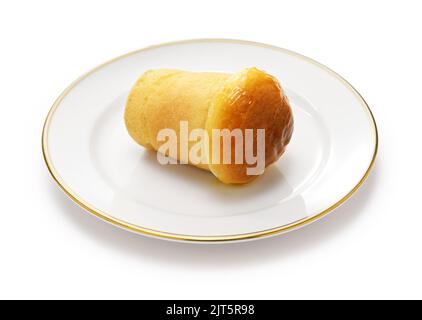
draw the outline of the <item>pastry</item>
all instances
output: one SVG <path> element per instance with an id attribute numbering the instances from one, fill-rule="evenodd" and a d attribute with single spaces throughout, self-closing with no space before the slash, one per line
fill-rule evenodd
<path id="1" fill-rule="evenodd" d="M 162 137 L 163 130 L 173 130 L 176 134 L 180 144 L 177 149 L 177 155 L 173 156 L 183 163 L 189 163 L 212 173 L 222 182 L 240 184 L 249 182 L 264 171 L 265 167 L 278 160 L 283 153 L 292 136 L 293 126 L 292 112 L 288 100 L 276 78 L 256 68 L 248 68 L 234 74 L 203 72 L 191 72 L 169 69 L 148 70 L 137 80 L 128 97 L 124 117 L 127 129 L 131 137 L 139 144 L 147 148 L 159 151 L 165 142 Z M 217 129 L 243 134 L 243 149 L 237 149 L 237 139 L 234 134 L 227 140 L 222 136 L 214 135 Z M 204 132 L 198 141 L 185 141 L 186 152 L 181 151 L 183 129 L 188 136 L 193 133 Z M 206 137 L 209 143 L 202 144 L 201 162 L 190 160 L 189 155 Z M 223 145 L 228 142 L 231 151 L 240 151 L 240 156 L 232 152 L 229 158 L 224 158 Z M 258 156 L 258 151 L 265 152 L 260 165 L 256 159 L 255 166 L 251 161 Z M 247 144 L 247 137 L 252 138 L 255 144 Z M 247 168 L 260 167 L 256 173 Z M 247 150 L 252 154 L 247 157 Z M 244 160 L 240 162 L 236 156 Z M 258 141 L 262 144 L 259 149 Z M 214 152 L 220 148 L 220 152 Z"/>

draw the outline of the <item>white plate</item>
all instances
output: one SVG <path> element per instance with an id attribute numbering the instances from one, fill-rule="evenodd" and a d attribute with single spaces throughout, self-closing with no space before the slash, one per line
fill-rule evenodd
<path id="1" fill-rule="evenodd" d="M 76 202 L 91 213 L 115 225 L 141 234 L 176 240 L 218 242 L 250 239 L 278 234 L 297 228 L 318 219 L 344 202 L 364 182 L 374 162 L 378 143 L 376 124 L 370 110 L 360 95 L 341 77 L 323 65 L 296 53 L 272 46 L 236 40 L 203 39 L 170 43 L 142 49 L 117 58 L 98 67 L 78 79 L 65 90 L 54 104 L 47 117 L 43 133 L 43 153 L 49 170 L 61 188 Z M 123 115 L 126 97 L 135 80 L 147 69 L 160 68 L 176 68 L 184 70 L 234 72 L 253 65 L 277 77 L 285 89 L 293 108 L 295 128 L 286 152 L 278 162 L 267 169 L 266 173 L 250 184 L 239 186 L 223 185 L 211 174 L 187 165 L 160 166 L 154 154 L 141 148 L 130 138 L 124 126 Z"/>

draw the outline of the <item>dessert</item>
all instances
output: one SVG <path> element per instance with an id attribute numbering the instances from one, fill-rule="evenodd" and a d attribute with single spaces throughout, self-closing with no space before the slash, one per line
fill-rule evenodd
<path id="1" fill-rule="evenodd" d="M 130 136 L 139 144 L 147 148 L 159 151 L 164 143 L 162 132 L 167 129 L 174 130 L 179 141 L 176 158 L 182 163 L 189 163 L 212 173 L 222 182 L 240 184 L 249 182 L 264 171 L 265 167 L 275 162 L 283 153 L 292 136 L 293 126 L 293 116 L 288 100 L 276 78 L 256 68 L 248 68 L 234 74 L 205 72 L 191 72 L 169 69 L 148 70 L 137 80 L 128 97 L 124 117 L 125 123 Z M 228 143 L 231 151 L 240 151 L 241 155 L 231 152 L 229 158 L 224 158 L 224 143 Z M 201 150 L 200 162 L 191 160 L 188 154 Z M 202 138 L 182 142 L 182 133 Z M 223 135 L 214 135 L 218 130 L 235 134 L 229 135 L 229 140 Z M 262 164 L 258 156 L 264 152 Z M 254 167 L 253 159 L 258 170 L 247 170 Z M 200 129 L 205 133 L 201 137 L 198 133 Z M 246 143 L 253 137 L 254 144 Z M 181 151 L 183 142 L 187 150 Z M 243 144 L 240 148 L 238 144 L 241 139 Z M 207 137 L 209 142 L 204 142 Z M 202 144 L 198 147 L 199 140 Z"/>

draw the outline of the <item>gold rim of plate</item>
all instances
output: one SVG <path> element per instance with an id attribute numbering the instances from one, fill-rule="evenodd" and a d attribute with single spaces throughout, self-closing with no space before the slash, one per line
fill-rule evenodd
<path id="1" fill-rule="evenodd" d="M 252 239 L 257 238 L 266 237 L 287 232 L 299 228 L 323 217 L 349 199 L 359 188 L 367 178 L 374 164 L 378 149 L 378 131 L 375 119 L 371 110 L 366 102 L 360 94 L 351 84 L 338 74 L 326 66 L 312 59 L 295 52 L 282 48 L 266 44 L 242 40 L 222 39 L 193 39 L 163 43 L 147 47 L 133 51 L 110 60 L 98 66 L 80 77 L 68 86 L 55 101 L 47 116 L 43 127 L 42 136 L 42 150 L 45 162 L 49 171 L 53 178 L 62 190 L 75 202 L 80 206 L 95 216 L 121 228 L 140 234 L 155 237 L 183 241 L 206 242 L 221 242 Z M 118 60 L 140 52 L 164 46 L 191 43 L 197 42 L 221 42 L 242 44 L 263 47 L 285 53 L 297 57 L 321 68 L 334 76 L 343 83 L 362 102 L 362 106 L 367 110 L 370 122 L 373 126 L 373 131 L 375 135 L 375 142 L 372 159 L 367 169 L 355 187 L 334 204 L 317 214 L 280 227 L 250 233 L 240 234 L 216 236 L 201 236 L 177 234 L 154 230 L 131 224 L 113 217 L 96 208 L 79 197 L 66 184 L 55 169 L 53 164 L 49 155 L 48 142 L 48 136 L 49 128 L 52 117 L 62 101 L 72 89 L 78 85 L 82 80 L 103 67 Z"/>

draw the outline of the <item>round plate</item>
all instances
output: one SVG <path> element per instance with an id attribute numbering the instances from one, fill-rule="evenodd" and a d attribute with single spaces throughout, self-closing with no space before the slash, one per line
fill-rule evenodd
<path id="1" fill-rule="evenodd" d="M 43 152 L 46 163 L 53 177 L 62 189 L 81 206 L 93 214 L 115 225 L 141 234 L 176 240 L 216 242 L 252 239 L 281 233 L 300 227 L 323 216 L 344 202 L 365 180 L 374 162 L 378 143 L 376 124 L 369 108 L 354 88 L 338 75 L 326 67 L 306 57 L 287 50 L 263 44 L 233 40 L 205 39 L 169 43 L 142 49 L 114 59 L 88 72 L 68 87 L 53 105 L 47 117 L 43 132 Z M 147 69 L 168 68 L 196 71 L 217 71 L 233 73 L 253 65 L 277 77 L 285 90 L 293 110 L 295 125 L 292 139 L 281 159 L 267 169 L 264 175 L 247 185 L 235 186 L 221 184 L 212 174 L 187 165 L 159 165 L 154 152 L 148 151 L 137 145 L 130 137 L 125 128 L 123 117 L 126 97 L 137 78 Z"/>

